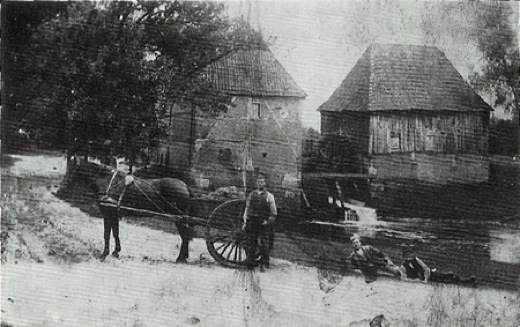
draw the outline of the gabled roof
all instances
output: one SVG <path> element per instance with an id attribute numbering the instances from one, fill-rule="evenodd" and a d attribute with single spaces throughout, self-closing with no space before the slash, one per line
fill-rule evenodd
<path id="1" fill-rule="evenodd" d="M 306 97 L 305 92 L 301 89 L 269 50 L 255 49 L 247 50 L 236 50 L 211 63 L 203 69 L 203 72 L 213 85 L 216 90 L 232 95 L 253 96 L 297 97 Z"/>
<path id="2" fill-rule="evenodd" d="M 492 111 L 491 107 L 472 89 L 442 52 L 435 47 L 411 45 L 392 45 L 374 44 L 369 47 L 330 98 L 317 109 L 321 111 L 335 112 L 352 111 L 397 111 L 410 110 L 433 111 Z"/>

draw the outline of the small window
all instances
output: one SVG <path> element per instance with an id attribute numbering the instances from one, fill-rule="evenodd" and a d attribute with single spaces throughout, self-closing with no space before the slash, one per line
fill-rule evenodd
<path id="1" fill-rule="evenodd" d="M 391 132 L 390 135 L 390 151 L 392 152 L 396 152 L 401 151 L 401 137 L 400 133 L 395 132 Z"/>
<path id="2" fill-rule="evenodd" d="M 427 128 L 426 131 L 426 137 L 425 150 L 428 151 L 433 151 L 435 150 L 436 132 L 431 128 Z"/>
<path id="3" fill-rule="evenodd" d="M 261 112 L 260 103 L 252 103 L 251 108 L 251 116 L 250 114 L 251 119 L 260 119 L 261 117 Z"/>
<path id="4" fill-rule="evenodd" d="M 219 103 L 217 107 L 217 115 L 224 114 L 228 113 L 228 107 L 227 105 L 223 103 Z"/>
<path id="5" fill-rule="evenodd" d="M 262 157 L 266 158 L 268 155 L 268 153 L 264 152 L 263 154 L 262 152 Z"/>
<path id="6" fill-rule="evenodd" d="M 222 163 L 230 163 L 231 161 L 232 154 L 231 149 L 227 148 L 223 149 L 219 149 L 219 159 L 221 162 Z"/>

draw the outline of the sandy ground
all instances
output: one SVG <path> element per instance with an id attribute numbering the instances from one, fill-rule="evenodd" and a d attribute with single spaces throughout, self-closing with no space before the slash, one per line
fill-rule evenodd
<path id="1" fill-rule="evenodd" d="M 369 326 L 369 320 L 382 313 L 393 326 L 518 326 L 520 322 L 520 298 L 517 292 L 454 286 L 402 282 L 383 278 L 372 284 L 365 284 L 361 276 L 326 276 L 326 272 L 273 258 L 272 268 L 266 273 L 235 270 L 221 267 L 209 256 L 203 239 L 196 239 L 191 243 L 189 264 L 175 264 L 179 243 L 177 235 L 122 222 L 120 228 L 123 251 L 120 259 L 109 257 L 103 263 L 97 259 L 102 249 L 102 219 L 92 217 L 52 195 L 65 169 L 64 158 L 27 156 L 17 156 L 12 166 L 2 168 L 2 224 L 1 315 L 2 326 L 302 326 Z"/>

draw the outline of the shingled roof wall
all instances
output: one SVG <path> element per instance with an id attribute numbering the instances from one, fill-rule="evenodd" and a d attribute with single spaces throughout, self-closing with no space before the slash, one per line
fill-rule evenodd
<path id="1" fill-rule="evenodd" d="M 250 96 L 301 97 L 306 97 L 305 92 L 301 89 L 269 50 L 251 49 L 253 50 L 236 50 L 226 55 L 204 68 L 203 71 L 207 77 L 214 85 L 215 89 L 230 95 Z"/>
<path id="2" fill-rule="evenodd" d="M 319 107 L 319 111 L 341 112 L 346 111 L 392 111 L 401 110 L 452 111 L 491 111 L 491 107 L 472 89 L 442 52 L 435 47 L 410 45 L 392 45 L 374 44 L 369 47 L 358 61 L 355 66 L 328 100 Z"/>

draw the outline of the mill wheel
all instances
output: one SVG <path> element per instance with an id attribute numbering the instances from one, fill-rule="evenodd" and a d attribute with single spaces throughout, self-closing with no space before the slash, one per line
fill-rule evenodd
<path id="1" fill-rule="evenodd" d="M 220 205 L 210 214 L 207 226 L 207 233 L 206 240 L 207 248 L 211 256 L 218 262 L 224 266 L 232 268 L 240 268 L 246 266 L 246 254 L 245 250 L 246 240 L 245 234 L 241 229 L 243 222 L 243 214 L 245 207 L 245 200 L 231 200 Z"/>

